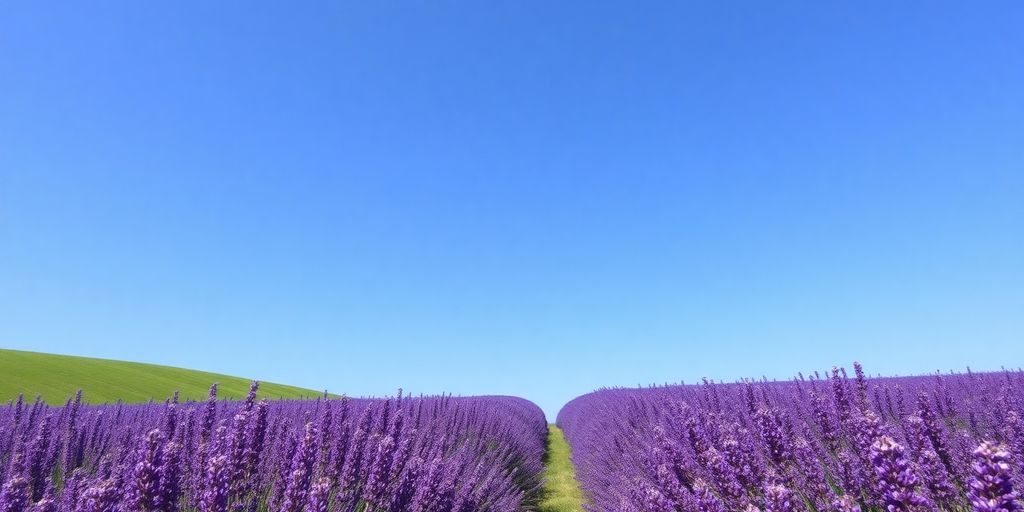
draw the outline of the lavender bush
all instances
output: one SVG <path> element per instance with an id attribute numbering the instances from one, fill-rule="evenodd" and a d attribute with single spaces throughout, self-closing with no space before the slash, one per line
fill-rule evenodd
<path id="1" fill-rule="evenodd" d="M 0 511 L 7 512 L 235 512 L 276 511 L 288 512 L 479 511 L 508 512 L 530 509 L 538 494 L 547 424 L 541 410 L 528 401 L 511 397 L 399 397 L 387 399 L 326 399 L 299 401 L 256 401 L 256 383 L 245 402 L 218 402 L 214 385 L 207 402 L 180 404 L 175 397 L 162 404 L 82 406 L 80 394 L 61 408 L 19 400 L 0 408 Z"/>
<path id="2" fill-rule="evenodd" d="M 905 378 L 867 378 L 857 363 L 852 380 L 842 368 L 787 382 L 712 383 L 632 389 L 604 389 L 575 399 L 563 408 L 557 420 L 571 445 L 579 479 L 590 500 L 588 509 L 596 512 L 755 511 L 835 512 L 958 511 L 1010 512 L 1020 510 L 1021 462 L 1024 452 L 1024 372 L 971 373 Z"/>

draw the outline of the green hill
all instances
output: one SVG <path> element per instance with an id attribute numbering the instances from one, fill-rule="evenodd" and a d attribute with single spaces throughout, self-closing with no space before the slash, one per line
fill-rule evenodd
<path id="1" fill-rule="evenodd" d="M 251 379 L 158 365 L 92 358 L 0 349 L 0 404 L 16 398 L 18 394 L 23 394 L 29 402 L 38 394 L 49 404 L 62 404 L 79 389 L 83 389 L 83 401 L 90 403 L 114 402 L 121 400 L 132 402 L 162 401 L 178 390 L 182 400 L 204 400 L 212 383 L 219 383 L 218 398 L 241 399 L 247 394 Z M 259 396 L 269 398 L 296 398 L 318 396 L 323 392 L 261 381 Z"/>

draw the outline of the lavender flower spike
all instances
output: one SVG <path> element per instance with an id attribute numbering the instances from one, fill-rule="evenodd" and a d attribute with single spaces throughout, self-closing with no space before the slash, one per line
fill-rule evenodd
<path id="1" fill-rule="evenodd" d="M 832 510 L 835 512 L 860 512 L 861 509 L 858 503 L 850 495 L 845 495 L 835 499 L 832 504 Z"/>
<path id="2" fill-rule="evenodd" d="M 882 435 L 871 447 L 871 461 L 878 478 L 879 491 L 886 507 L 889 512 L 903 511 L 907 512 L 930 511 L 930 502 L 923 496 L 917 492 L 918 478 L 913 472 L 903 447 L 890 437 Z"/>
<path id="3" fill-rule="evenodd" d="M 785 487 L 781 485 L 768 485 L 765 489 L 765 505 L 764 512 L 791 512 L 794 510 L 793 501 L 793 493 Z"/>
<path id="4" fill-rule="evenodd" d="M 146 435 L 139 454 L 139 460 L 134 469 L 134 487 L 131 499 L 133 510 L 144 511 L 150 511 L 161 510 L 163 494 L 160 483 L 160 475 L 162 467 L 162 456 L 161 435 L 159 430 L 153 429 Z"/>
<path id="5" fill-rule="evenodd" d="M 1018 494 L 1013 491 L 1010 473 L 1010 467 L 1011 455 L 1005 446 L 986 441 L 973 451 L 974 461 L 973 466 L 974 474 L 969 485 L 969 498 L 975 512 L 1013 512 L 1021 510 L 1021 506 Z"/>
<path id="6" fill-rule="evenodd" d="M 199 509 L 202 512 L 227 512 L 228 508 L 229 472 L 228 460 L 226 456 L 222 455 L 216 455 L 211 458 L 207 467 L 206 472 L 205 488 L 200 498 Z"/>
<path id="7" fill-rule="evenodd" d="M 77 512 L 114 512 L 120 498 L 117 487 L 117 482 L 112 479 L 106 479 L 95 483 L 83 492 L 78 504 Z"/>
<path id="8" fill-rule="evenodd" d="M 29 501 L 29 487 L 28 480 L 23 476 L 16 474 L 11 477 L 0 489 L 0 512 L 24 512 L 27 508 Z"/>

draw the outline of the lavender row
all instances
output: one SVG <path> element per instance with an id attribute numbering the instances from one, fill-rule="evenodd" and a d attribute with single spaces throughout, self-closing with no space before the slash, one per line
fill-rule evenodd
<path id="1" fill-rule="evenodd" d="M 546 430 L 544 414 L 531 402 L 513 397 L 399 397 L 387 399 L 326 399 L 298 401 L 257 401 L 255 382 L 245 402 L 218 402 L 214 385 L 206 402 L 178 403 L 176 398 L 159 405 L 82 405 L 80 394 L 61 408 L 18 400 L 0 408 L 0 512 L 126 512 L 130 511 L 273 512 L 373 512 L 392 511 L 441 512 L 513 512 L 529 508 L 538 496 Z"/>
<path id="2" fill-rule="evenodd" d="M 705 383 L 634 389 L 605 389 L 577 398 L 564 407 L 557 418 L 571 446 L 579 477 L 593 512 L 758 511 L 772 512 L 957 511 L 1011 512 L 1023 509 L 1017 489 L 1024 488 L 1024 373 L 1017 371 L 868 379 L 855 362 L 856 375 L 849 379 L 844 369 L 833 369 L 830 375 L 801 376 L 790 382 Z"/>

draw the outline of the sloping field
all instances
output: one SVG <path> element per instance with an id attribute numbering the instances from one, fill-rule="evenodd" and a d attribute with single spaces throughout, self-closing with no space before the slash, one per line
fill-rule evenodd
<path id="1" fill-rule="evenodd" d="M 246 396 L 251 379 L 206 372 L 158 365 L 92 358 L 0 349 L 0 404 L 15 399 L 18 394 L 24 394 L 27 401 L 32 401 L 37 394 L 50 404 L 61 404 L 79 389 L 83 389 L 83 400 L 89 403 L 115 402 L 121 400 L 132 402 L 162 401 L 176 390 L 180 392 L 182 401 L 205 399 L 211 383 L 219 383 L 218 397 L 238 400 Z M 259 396 L 269 398 L 296 398 L 316 396 L 323 392 L 261 381 Z"/>

